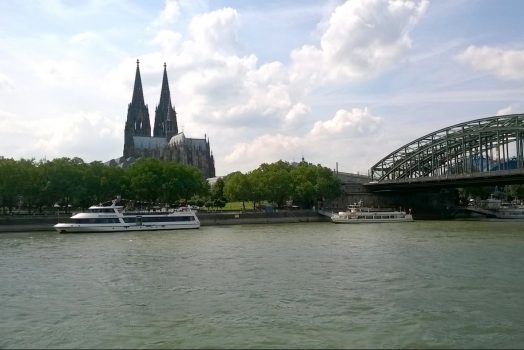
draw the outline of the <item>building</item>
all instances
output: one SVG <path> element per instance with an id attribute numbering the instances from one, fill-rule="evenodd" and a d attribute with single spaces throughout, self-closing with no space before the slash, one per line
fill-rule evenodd
<path id="1" fill-rule="evenodd" d="M 151 126 L 148 108 L 144 100 L 138 59 L 132 99 L 128 107 L 125 129 L 123 157 L 111 161 L 110 164 L 123 166 L 127 166 L 135 160 L 142 157 L 152 157 L 163 160 L 177 162 L 182 164 L 194 166 L 199 169 L 206 178 L 211 178 L 215 176 L 214 159 L 211 150 L 209 141 L 205 135 L 203 139 L 185 137 L 184 132 L 179 132 L 176 112 L 171 100 L 166 66 L 165 62 L 160 99 L 155 111 L 155 117 L 153 131 L 151 136 Z"/>

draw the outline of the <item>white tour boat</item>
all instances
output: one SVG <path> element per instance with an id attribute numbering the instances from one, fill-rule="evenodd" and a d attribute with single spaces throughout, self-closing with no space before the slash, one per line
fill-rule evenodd
<path id="1" fill-rule="evenodd" d="M 53 227 L 60 233 L 91 232 L 101 232 L 155 230 L 196 229 L 200 228 L 200 222 L 193 210 L 189 209 L 180 209 L 173 211 L 146 211 L 142 212 L 132 211 L 127 211 L 124 206 L 116 205 L 116 201 L 112 201 L 112 204 L 108 206 L 99 205 L 92 206 L 85 212 L 75 214 L 69 219 L 67 223 L 58 223 Z"/>
<path id="2" fill-rule="evenodd" d="M 401 211 L 383 210 L 379 209 L 362 207 L 362 200 L 357 204 L 349 205 L 347 211 L 337 213 L 332 215 L 331 218 L 332 222 L 337 223 L 348 223 L 352 224 L 361 223 L 384 223 L 405 222 L 409 222 L 413 221 L 413 217 L 411 214 L 411 209 L 409 212 Z"/>
<path id="3" fill-rule="evenodd" d="M 496 218 L 505 219 L 524 219 L 524 206 L 519 201 L 515 200 L 512 202 L 506 202 L 499 199 L 494 199 L 493 193 L 489 198 L 481 202 L 481 207 L 490 211 L 494 214 Z"/>

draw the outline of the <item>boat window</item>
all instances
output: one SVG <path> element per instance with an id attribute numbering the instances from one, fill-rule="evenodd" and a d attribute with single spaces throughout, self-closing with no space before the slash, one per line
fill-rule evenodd
<path id="1" fill-rule="evenodd" d="M 73 223 L 82 224 L 95 224 L 114 223 L 118 223 L 120 222 L 118 218 L 84 218 L 82 219 L 72 219 Z"/>
<path id="2" fill-rule="evenodd" d="M 144 222 L 172 222 L 189 221 L 194 220 L 194 216 L 152 216 L 148 217 L 143 217 L 142 220 Z"/>

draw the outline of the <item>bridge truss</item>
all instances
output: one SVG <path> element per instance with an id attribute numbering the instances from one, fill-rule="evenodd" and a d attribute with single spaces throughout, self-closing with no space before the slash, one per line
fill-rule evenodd
<path id="1" fill-rule="evenodd" d="M 524 114 L 514 114 L 478 119 L 448 127 L 434 132 L 417 139 L 401 147 L 388 155 L 371 167 L 370 172 L 372 183 L 407 181 L 414 179 L 421 180 L 428 180 L 450 176 L 462 176 L 470 174 L 481 174 L 518 171 L 522 172 L 524 165 L 523 153 L 524 149 Z"/>

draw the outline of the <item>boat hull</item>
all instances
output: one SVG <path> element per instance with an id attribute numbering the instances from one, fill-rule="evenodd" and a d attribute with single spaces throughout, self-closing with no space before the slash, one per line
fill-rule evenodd
<path id="1" fill-rule="evenodd" d="M 412 222 L 414 221 L 412 217 L 410 216 L 406 216 L 405 218 L 391 219 L 366 219 L 338 218 L 334 218 L 332 217 L 331 219 L 333 223 L 342 224 L 357 224 L 378 223 L 393 223 L 408 222 Z"/>
<path id="2" fill-rule="evenodd" d="M 135 231 L 146 231 L 169 230 L 197 229 L 201 226 L 199 222 L 192 222 L 188 223 L 166 224 L 137 225 L 95 225 L 97 224 L 88 225 L 64 223 L 61 223 L 54 225 L 55 230 L 60 233 L 77 233 L 100 232 L 112 232 Z"/>
<path id="3" fill-rule="evenodd" d="M 495 211 L 495 215 L 497 218 L 504 219 L 517 219 L 521 220 L 524 219 L 524 209 L 508 209 L 504 210 L 501 210 Z"/>

